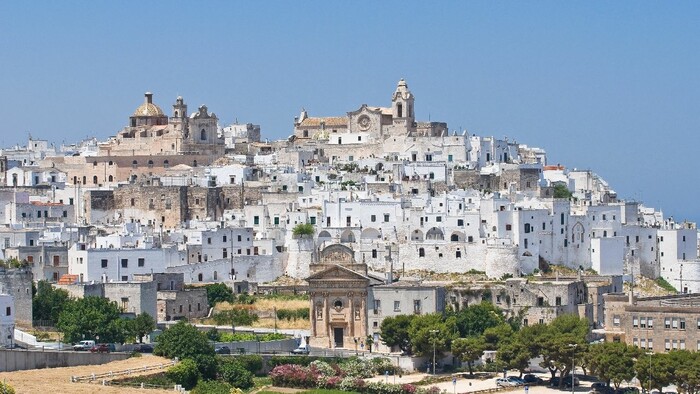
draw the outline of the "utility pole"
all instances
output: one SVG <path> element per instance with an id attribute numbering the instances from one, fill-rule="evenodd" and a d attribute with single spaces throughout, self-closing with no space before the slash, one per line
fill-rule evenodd
<path id="1" fill-rule="evenodd" d="M 439 330 L 430 330 L 430 333 L 433 334 L 433 375 L 437 374 L 436 373 L 436 334 L 440 332 Z"/>

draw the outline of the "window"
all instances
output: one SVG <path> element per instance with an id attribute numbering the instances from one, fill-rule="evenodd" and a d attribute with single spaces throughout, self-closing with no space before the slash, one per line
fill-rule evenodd
<path id="1" fill-rule="evenodd" d="M 666 329 L 670 329 L 671 327 L 671 319 L 669 318 L 665 318 L 664 321 L 664 328 Z M 699 325 L 700 327 L 700 322 Z"/>
<path id="2" fill-rule="evenodd" d="M 379 312 L 381 308 L 381 300 L 374 300 L 374 314 L 379 314 Z"/>
<path id="3" fill-rule="evenodd" d="M 506 231 L 511 231 L 512 229 L 512 225 L 510 224 L 506 224 Z"/>
<path id="4" fill-rule="evenodd" d="M 538 297 L 537 300 L 537 306 L 541 307 L 544 306 L 544 298 L 542 297 Z"/>
<path id="5" fill-rule="evenodd" d="M 212 242 L 211 237 L 208 237 L 207 240 L 207 244 L 211 244 Z"/>
<path id="6" fill-rule="evenodd" d="M 562 302 L 561 297 L 557 296 L 559 297 L 556 297 L 555 302 L 556 304 L 554 305 L 558 306 L 562 305 L 561 302 L 561 300 Z"/>
<path id="7" fill-rule="evenodd" d="M 394 311 L 396 312 L 400 312 L 400 301 L 394 301 Z"/>
<path id="8" fill-rule="evenodd" d="M 377 250 L 375 249 L 373 249 L 371 253 L 372 254 L 372 258 L 377 258 Z"/>
<path id="9" fill-rule="evenodd" d="M 342 300 L 338 300 L 334 301 L 334 308 L 337 310 L 339 310 L 343 308 L 343 304 Z"/>
<path id="10" fill-rule="evenodd" d="M 639 322 L 639 327 L 642 328 L 646 328 L 646 318 L 642 316 Z M 634 322 L 633 321 L 633 326 L 636 327 L 634 324 Z M 636 316 L 635 317 L 636 319 Z"/>
<path id="11" fill-rule="evenodd" d="M 388 214 L 384 214 L 384 222 L 389 222 L 390 218 L 390 215 Z"/>
<path id="12" fill-rule="evenodd" d="M 415 300 L 413 301 L 414 307 L 414 314 L 420 314 L 421 312 L 421 300 Z"/>
<path id="13" fill-rule="evenodd" d="M 12 307 L 8 306 L 6 308 L 6 316 L 11 316 L 11 308 Z"/>
<path id="14" fill-rule="evenodd" d="M 459 250 L 458 249 L 455 253 L 455 257 L 457 258 L 461 258 L 461 251 Z"/>
<path id="15" fill-rule="evenodd" d="M 371 215 L 371 222 L 376 222 L 376 215 Z"/>
<path id="16" fill-rule="evenodd" d="M 254 216 L 254 225 L 259 225 L 259 216 Z"/>
<path id="17" fill-rule="evenodd" d="M 425 257 L 425 252 L 424 248 L 419 248 L 419 257 Z"/>
<path id="18" fill-rule="evenodd" d="M 616 326 L 620 326 L 620 316 L 618 315 L 614 315 L 613 318 L 613 325 Z"/>
<path id="19" fill-rule="evenodd" d="M 673 318 L 672 321 L 672 328 L 674 329 L 678 329 L 679 327 L 679 320 L 677 318 Z"/>
<path id="20" fill-rule="evenodd" d="M 457 225 L 460 226 L 464 226 L 464 220 L 462 219 L 458 219 L 457 221 Z"/>
<path id="21" fill-rule="evenodd" d="M 222 258 L 227 258 L 228 256 L 227 248 L 223 248 L 222 253 Z"/>
<path id="22" fill-rule="evenodd" d="M 207 138 L 207 134 L 205 129 L 202 129 L 200 132 L 200 140 L 205 141 Z"/>
<path id="23" fill-rule="evenodd" d="M 681 330 L 685 330 L 686 329 L 686 325 L 685 318 L 680 318 L 679 327 Z"/>
<path id="24" fill-rule="evenodd" d="M 128 281 L 128 276 L 124 275 L 121 277 L 121 281 L 126 281 L 124 282 Z"/>
<path id="25" fill-rule="evenodd" d="M 650 329 L 654 328 L 653 327 L 653 318 L 649 317 L 648 319 L 647 317 L 647 327 Z"/>
<path id="26" fill-rule="evenodd" d="M 531 227 L 529 223 L 526 223 L 524 226 L 524 232 L 526 233 L 530 233 L 531 229 Z"/>
<path id="27" fill-rule="evenodd" d="M 128 259 L 121 259 L 121 267 L 123 268 L 127 268 L 128 266 Z"/>
<path id="28" fill-rule="evenodd" d="M 145 258 L 138 258 L 138 259 L 137 263 L 138 267 L 144 267 L 145 265 Z"/>
<path id="29" fill-rule="evenodd" d="M 101 267 L 103 268 L 107 268 L 108 266 L 108 260 L 106 259 L 102 259 L 101 262 Z"/>

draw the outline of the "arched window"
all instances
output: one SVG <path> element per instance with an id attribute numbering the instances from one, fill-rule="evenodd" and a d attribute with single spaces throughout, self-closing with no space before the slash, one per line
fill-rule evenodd
<path id="1" fill-rule="evenodd" d="M 152 160 L 148 160 L 148 168 L 152 168 L 153 166 L 153 162 Z"/>
<path id="2" fill-rule="evenodd" d="M 178 112 L 177 109 L 174 113 L 174 117 L 178 117 Z"/>
<path id="3" fill-rule="evenodd" d="M 167 160 L 164 160 L 163 165 L 164 168 L 169 168 L 169 160 L 165 159 Z"/>
<path id="4" fill-rule="evenodd" d="M 200 133 L 200 139 L 203 141 L 207 140 L 207 134 L 205 129 L 202 129 Z"/>
<path id="5" fill-rule="evenodd" d="M 111 175 L 109 175 L 108 180 L 109 182 L 113 182 L 113 176 Z"/>
<path id="6" fill-rule="evenodd" d="M 93 184 L 97 184 L 98 182 L 98 178 L 97 176 L 93 176 Z"/>
<path id="7" fill-rule="evenodd" d="M 136 168 L 138 164 L 137 160 L 133 160 L 132 163 L 132 167 L 135 168 Z"/>
<path id="8" fill-rule="evenodd" d="M 193 163 L 193 167 L 197 167 L 197 160 L 194 160 Z"/>

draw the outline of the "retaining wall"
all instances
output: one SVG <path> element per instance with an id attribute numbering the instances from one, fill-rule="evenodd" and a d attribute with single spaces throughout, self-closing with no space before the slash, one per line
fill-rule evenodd
<path id="1" fill-rule="evenodd" d="M 127 359 L 130 355 L 127 353 L 97 353 L 65 351 L 37 351 L 15 350 L 0 350 L 0 372 L 8 372 L 22 370 L 63 367 L 86 365 L 98 365 L 107 363 L 113 361 Z"/>

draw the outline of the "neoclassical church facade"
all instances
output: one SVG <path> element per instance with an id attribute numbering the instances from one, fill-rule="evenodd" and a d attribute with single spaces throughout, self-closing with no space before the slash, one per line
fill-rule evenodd
<path id="1" fill-rule="evenodd" d="M 310 275 L 307 279 L 309 286 L 311 309 L 311 335 L 308 343 L 313 347 L 332 348 L 350 348 L 360 341 L 364 341 L 368 334 L 367 309 L 368 291 L 371 286 L 384 283 L 380 280 L 367 274 L 367 264 L 355 262 L 354 251 L 345 245 L 333 244 L 320 251 L 317 262 L 310 265 Z"/>

